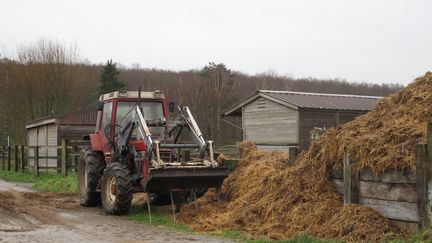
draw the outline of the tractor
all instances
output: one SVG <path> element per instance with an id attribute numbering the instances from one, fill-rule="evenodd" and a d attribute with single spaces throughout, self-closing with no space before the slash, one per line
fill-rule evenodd
<path id="1" fill-rule="evenodd" d="M 213 141 L 204 139 L 199 127 L 190 110 L 187 106 L 179 107 L 176 118 L 170 118 L 168 113 L 174 113 L 176 106 L 172 103 L 167 104 L 163 93 L 159 91 L 149 92 L 144 92 L 140 91 L 117 91 L 101 95 L 97 105 L 97 119 L 95 132 L 84 138 L 89 139 L 91 145 L 82 148 L 78 165 L 78 184 L 80 204 L 88 207 L 102 205 L 104 211 L 109 214 L 119 215 L 127 213 L 131 205 L 134 192 L 147 192 L 147 204 L 171 201 L 172 205 L 176 204 L 178 210 L 182 203 L 188 200 L 194 200 L 209 188 L 220 188 L 222 182 L 228 175 L 228 169 L 218 164 L 215 158 Z M 192 141 L 187 143 L 180 143 L 181 140 Z M 185 131 L 190 133 L 181 135 Z"/>

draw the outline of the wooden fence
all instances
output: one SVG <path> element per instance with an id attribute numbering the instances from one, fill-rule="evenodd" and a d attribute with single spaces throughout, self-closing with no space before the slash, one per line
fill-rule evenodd
<path id="1" fill-rule="evenodd" d="M 343 171 L 333 172 L 331 178 L 340 194 L 344 197 L 344 204 L 358 204 L 370 207 L 377 211 L 387 218 L 395 224 L 409 232 L 414 232 L 423 227 L 431 223 L 432 217 L 432 122 L 428 126 L 428 135 L 427 144 L 418 144 L 416 147 L 416 166 L 415 171 L 407 170 L 388 170 L 375 176 L 370 170 L 355 172 L 351 169 L 355 161 L 350 161 L 349 151 L 345 150 L 343 162 Z"/>
<path id="2" fill-rule="evenodd" d="M 21 171 L 22 173 L 31 172 L 38 176 L 42 172 L 47 173 L 54 170 L 58 174 L 67 175 L 68 171 L 77 169 L 81 146 L 82 147 L 90 144 L 86 141 L 66 140 L 62 138 L 60 146 L 26 146 L 22 145 L 8 146 L 4 146 L 0 147 L 0 153 L 1 167 L 3 171 L 11 171 L 12 169 L 16 172 Z M 48 153 L 49 150 L 54 150 L 56 153 Z"/>

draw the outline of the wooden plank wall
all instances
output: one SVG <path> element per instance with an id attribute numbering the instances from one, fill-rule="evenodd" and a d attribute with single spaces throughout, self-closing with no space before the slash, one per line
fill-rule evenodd
<path id="1" fill-rule="evenodd" d="M 56 115 L 56 124 L 59 125 L 91 125 L 95 126 L 96 125 L 97 111 L 95 110 L 85 110 L 83 111 L 79 111 L 63 114 Z"/>
<path id="2" fill-rule="evenodd" d="M 396 225 L 408 232 L 416 232 L 419 228 L 429 227 L 432 221 L 432 121 L 427 126 L 427 144 L 417 144 L 415 148 L 416 153 L 415 166 L 415 171 L 407 169 L 406 170 L 396 169 L 385 171 L 379 174 L 374 174 L 369 170 L 365 170 L 358 172 L 351 170 L 353 162 L 349 159 L 349 152 L 345 150 L 343 162 L 344 168 L 340 171 L 333 171 L 329 176 L 334 183 L 336 189 L 344 198 L 344 204 L 351 203 L 356 203 L 367 206 L 377 211 L 387 218 Z"/>
<path id="3" fill-rule="evenodd" d="M 305 149 L 309 147 L 310 141 L 310 133 L 314 127 L 318 127 L 322 128 L 325 126 L 326 128 L 335 127 L 336 125 L 336 112 L 329 111 L 323 110 L 305 110 L 299 110 L 299 145 L 301 149 Z"/>
<path id="4" fill-rule="evenodd" d="M 418 228 L 419 216 L 417 202 L 416 181 L 415 172 L 391 170 L 378 175 L 374 175 L 368 170 L 359 173 L 358 190 L 358 203 L 372 208 L 380 213 L 395 224 L 409 232 L 415 232 Z M 345 197 L 344 192 L 346 189 L 344 185 L 344 179 L 342 171 L 332 174 L 332 180 L 338 192 Z"/>
<path id="5" fill-rule="evenodd" d="M 310 133 L 314 127 L 318 127 L 322 128 L 325 126 L 326 128 L 335 127 L 337 126 L 353 120 L 358 116 L 363 114 L 367 112 L 361 111 L 357 112 L 351 111 L 341 111 L 318 109 L 299 109 L 299 144 L 301 149 L 303 150 L 308 148 L 310 143 Z"/>
<path id="6" fill-rule="evenodd" d="M 275 145 L 284 146 L 298 144 L 298 111 L 263 98 L 259 98 L 244 107 L 243 112 L 243 126 L 245 139 L 247 139 L 259 145 Z"/>

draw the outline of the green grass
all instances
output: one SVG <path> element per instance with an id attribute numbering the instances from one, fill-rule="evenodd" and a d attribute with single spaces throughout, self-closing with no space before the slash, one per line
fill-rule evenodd
<path id="1" fill-rule="evenodd" d="M 170 213 L 162 211 L 157 207 L 152 206 L 151 218 L 152 222 L 150 223 L 149 217 L 147 209 L 141 208 L 143 207 L 133 206 L 126 217 L 131 220 L 153 225 L 158 226 L 162 226 L 174 229 L 177 231 L 186 232 L 191 232 L 192 230 L 187 226 L 183 224 L 176 223 L 172 220 L 172 216 Z"/>
<path id="2" fill-rule="evenodd" d="M 429 226 L 424 228 L 424 229 L 417 231 L 417 232 L 406 237 L 400 236 L 393 237 L 390 239 L 386 240 L 386 242 L 393 243 L 403 243 L 407 242 L 408 243 L 427 242 L 432 242 L 432 227 L 431 225 Z"/>
<path id="3" fill-rule="evenodd" d="M 291 239 L 281 240 L 275 240 L 259 239 L 247 240 L 244 242 L 251 243 L 263 243 L 267 242 L 282 243 L 337 243 L 342 242 L 344 241 L 328 240 L 323 240 L 315 239 L 308 235 L 300 235 Z"/>
<path id="4" fill-rule="evenodd" d="M 49 174 L 42 173 L 38 176 L 36 176 L 30 172 L 25 173 L 17 172 L 12 172 L 4 171 L 0 169 L 0 178 L 7 181 L 26 183 L 33 183 L 32 188 L 37 191 L 47 192 L 64 193 L 74 193 L 78 191 L 77 183 L 76 174 L 72 173 L 67 176 L 60 176 L 54 173 L 47 173 Z"/>
<path id="5" fill-rule="evenodd" d="M 175 223 L 173 222 L 171 213 L 167 211 L 163 211 L 160 207 L 152 206 L 152 222 L 150 223 L 147 209 L 146 208 L 134 206 L 131 209 L 128 215 L 123 217 L 125 217 L 130 220 L 136 221 L 147 224 L 156 226 L 160 226 L 170 228 L 182 232 L 194 232 L 188 226 L 180 223 Z M 281 240 L 257 239 L 253 239 L 240 231 L 216 231 L 214 232 L 210 232 L 209 235 L 220 237 L 232 240 L 239 242 L 254 243 L 262 243 L 266 242 L 279 243 L 330 243 L 343 242 L 339 241 L 317 240 L 307 235 L 301 235 L 291 239 Z"/>
<path id="6" fill-rule="evenodd" d="M 342 242 L 344 241 L 328 240 L 323 240 L 315 239 L 312 237 L 308 235 L 300 235 L 290 239 L 278 240 L 272 240 L 263 238 L 253 239 L 247 236 L 240 231 L 224 231 L 219 233 L 215 233 L 214 235 L 219 236 L 233 240 L 241 242 L 252 243 L 264 243 L 268 242 L 275 243 L 337 243 Z"/>

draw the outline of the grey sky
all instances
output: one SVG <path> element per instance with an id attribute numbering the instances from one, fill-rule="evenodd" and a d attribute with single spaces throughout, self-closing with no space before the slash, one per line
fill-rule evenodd
<path id="1" fill-rule="evenodd" d="M 81 56 L 97 64 L 110 58 L 127 66 L 138 63 L 143 67 L 152 67 L 179 70 L 200 68 L 210 61 L 226 63 L 229 68 L 252 74 L 269 70 L 298 77 L 312 76 L 319 78 L 342 78 L 352 81 L 364 81 L 377 83 L 390 82 L 406 83 L 432 68 L 432 1 L 402 0 L 367 0 L 351 1 L 347 0 L 251 1 L 207 1 L 203 0 L 143 1 L 91 1 L 77 0 L 69 1 L 51 0 L 26 1 L 18 0 L 2 0 L 0 4 L 0 47 L 10 53 L 23 43 L 34 41 L 41 37 L 55 38 L 66 43 L 77 43 Z"/>

